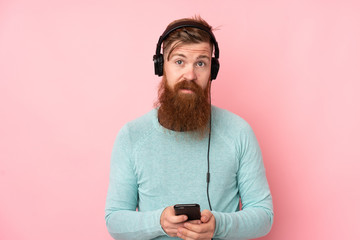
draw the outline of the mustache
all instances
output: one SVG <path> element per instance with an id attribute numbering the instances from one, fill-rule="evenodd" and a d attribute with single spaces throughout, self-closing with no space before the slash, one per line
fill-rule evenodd
<path id="1" fill-rule="evenodd" d="M 184 80 L 178 83 L 174 86 L 174 91 L 177 92 L 182 89 L 185 89 L 193 91 L 193 92 L 197 93 L 202 91 L 202 88 L 194 82 L 192 81 L 188 81 Z"/>

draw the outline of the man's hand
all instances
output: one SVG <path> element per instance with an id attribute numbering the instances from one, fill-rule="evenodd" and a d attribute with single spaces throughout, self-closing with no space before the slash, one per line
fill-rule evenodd
<path id="1" fill-rule="evenodd" d="M 183 227 L 184 227 L 184 223 L 187 219 L 187 216 L 185 215 L 181 215 L 177 216 L 175 215 L 175 211 L 173 206 L 168 206 L 170 207 L 165 208 L 161 215 L 160 220 L 160 222 L 161 226 L 166 233 L 170 236 L 172 237 L 176 237 L 178 232 L 178 228 Z"/>
<path id="2" fill-rule="evenodd" d="M 187 223 L 183 224 L 184 227 L 180 226 L 178 230 L 177 236 L 185 240 L 189 240 L 198 239 L 207 240 L 212 238 L 214 234 L 216 222 L 215 224 L 215 218 L 212 213 L 208 210 L 203 210 L 201 214 L 201 223 L 199 224 L 194 223 L 190 222 L 185 222 Z"/>

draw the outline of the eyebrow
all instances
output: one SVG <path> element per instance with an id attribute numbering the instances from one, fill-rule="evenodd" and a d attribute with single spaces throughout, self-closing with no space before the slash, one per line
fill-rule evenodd
<path id="1" fill-rule="evenodd" d="M 207 55 L 201 55 L 196 58 L 199 59 L 205 58 L 209 60 L 210 60 L 210 57 Z"/>
<path id="2" fill-rule="evenodd" d="M 176 56 L 181 56 L 179 57 L 187 58 L 184 54 L 178 53 L 174 53 L 176 54 L 172 54 L 169 59 L 170 59 Z M 210 60 L 210 57 L 207 55 L 201 55 L 196 58 L 197 59 L 205 59 L 203 58 Z"/>
<path id="3" fill-rule="evenodd" d="M 187 57 L 183 54 L 177 53 L 173 54 L 170 56 L 170 59 L 176 56 L 179 56 L 185 58 Z"/>

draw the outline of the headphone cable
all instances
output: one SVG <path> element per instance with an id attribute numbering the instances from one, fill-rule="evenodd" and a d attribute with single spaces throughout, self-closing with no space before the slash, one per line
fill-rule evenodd
<path id="1" fill-rule="evenodd" d="M 212 211 L 212 207 L 210 202 L 209 191 L 210 173 L 210 162 L 209 158 L 210 152 L 211 132 L 211 125 L 212 119 L 211 121 L 212 116 L 211 111 L 211 82 L 210 80 L 209 92 L 209 96 L 210 96 L 209 100 L 210 104 L 210 113 L 209 130 L 208 143 L 207 160 L 207 167 L 208 165 L 206 178 L 207 186 L 207 196 L 210 210 Z"/>

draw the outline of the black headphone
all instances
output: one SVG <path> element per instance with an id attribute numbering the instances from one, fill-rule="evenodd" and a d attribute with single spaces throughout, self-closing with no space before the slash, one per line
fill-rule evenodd
<path id="1" fill-rule="evenodd" d="M 167 27 L 163 34 L 161 35 L 157 44 L 156 52 L 154 56 L 153 57 L 155 72 L 156 75 L 161 76 L 163 75 L 163 71 L 164 59 L 163 54 L 160 53 L 161 49 L 161 46 L 163 42 L 169 35 L 171 33 L 176 30 L 180 28 L 188 27 L 197 28 L 202 30 L 208 33 L 212 42 L 214 46 L 214 53 L 215 57 L 212 57 L 211 62 L 211 80 L 212 80 L 216 79 L 220 66 L 218 59 L 219 57 L 219 51 L 218 44 L 210 28 L 209 28 L 204 25 L 194 21 L 181 21 Z"/>

